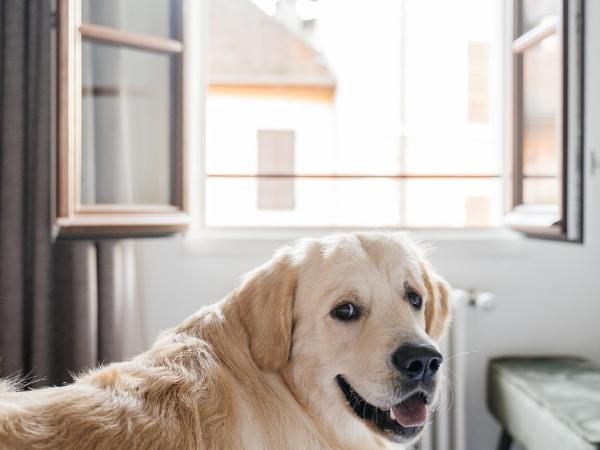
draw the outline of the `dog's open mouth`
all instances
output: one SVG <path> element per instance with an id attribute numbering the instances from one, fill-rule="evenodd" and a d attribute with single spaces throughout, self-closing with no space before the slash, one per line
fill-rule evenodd
<path id="1" fill-rule="evenodd" d="M 354 413 L 367 422 L 373 425 L 383 434 L 392 440 L 396 441 L 414 438 L 422 430 L 427 418 L 427 406 L 429 403 L 429 397 L 424 391 L 418 391 L 409 396 L 401 402 L 387 410 L 378 408 L 364 400 L 351 386 L 341 374 L 336 377 L 339 385 Z"/>

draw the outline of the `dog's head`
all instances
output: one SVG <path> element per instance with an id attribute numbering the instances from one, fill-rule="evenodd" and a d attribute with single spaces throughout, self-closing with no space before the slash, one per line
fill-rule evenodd
<path id="1" fill-rule="evenodd" d="M 337 433 L 376 433 L 396 442 L 408 442 L 417 437 L 423 427 L 436 396 L 443 360 L 436 343 L 444 332 L 449 319 L 448 286 L 429 266 L 418 247 L 403 234 L 357 233 L 304 241 L 283 249 L 269 262 L 251 274 L 239 291 L 241 318 L 250 338 L 250 351 L 255 361 L 263 370 L 282 371 L 302 401 Z"/>

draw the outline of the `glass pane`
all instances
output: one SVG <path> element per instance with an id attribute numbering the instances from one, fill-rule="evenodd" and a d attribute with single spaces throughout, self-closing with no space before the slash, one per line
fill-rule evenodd
<path id="1" fill-rule="evenodd" d="M 82 117 L 81 204 L 171 204 L 171 150 L 173 146 L 172 71 L 177 57 L 84 41 L 82 53 Z"/>
<path id="2" fill-rule="evenodd" d="M 560 0 L 521 0 L 521 15 L 522 19 L 521 34 L 522 34 L 543 23 L 548 20 L 552 20 L 559 12 L 559 6 Z"/>
<path id="3" fill-rule="evenodd" d="M 148 34 L 161 37 L 178 39 L 180 31 L 177 23 L 181 8 L 180 4 L 182 0 L 82 0 L 82 21 L 89 23 L 110 27 L 128 31 Z"/>
<path id="4" fill-rule="evenodd" d="M 523 181 L 523 201 L 525 204 L 548 205 L 559 205 L 560 197 L 560 180 L 555 177 L 553 178 L 535 178 L 525 177 Z"/>
<path id="5" fill-rule="evenodd" d="M 254 178 L 209 178 L 207 182 L 206 201 L 206 222 L 208 226 L 387 226 L 426 227 L 483 227 L 500 225 L 502 206 L 502 187 L 500 179 L 467 180 L 429 179 L 400 180 L 388 179 L 291 179 L 269 180 L 291 183 L 293 202 L 285 209 L 261 209 L 261 181 Z"/>
<path id="6" fill-rule="evenodd" d="M 523 186 L 525 203 L 537 199 L 543 199 L 547 201 L 558 202 L 559 176 L 561 168 L 561 147 L 559 139 L 560 121 L 560 99 L 561 91 L 559 58 L 557 36 L 553 35 L 547 38 L 537 45 L 524 52 L 522 58 L 523 75 L 522 124 L 523 171 L 524 177 L 544 177 L 543 182 L 538 183 L 531 180 Z M 547 195 L 540 195 L 539 190 L 544 186 L 552 191 Z M 528 189 L 537 189 L 536 194 L 528 192 Z"/>

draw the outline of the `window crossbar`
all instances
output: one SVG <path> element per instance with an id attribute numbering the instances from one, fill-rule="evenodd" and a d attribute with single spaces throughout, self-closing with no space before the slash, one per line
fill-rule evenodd
<path id="1" fill-rule="evenodd" d="M 513 53 L 522 53 L 528 49 L 542 41 L 546 38 L 558 32 L 559 26 L 559 21 L 557 16 L 551 20 L 545 22 L 528 31 L 514 40 L 512 46 Z"/>
<path id="2" fill-rule="evenodd" d="M 277 174 L 273 173 L 267 174 L 252 174 L 230 173 L 210 173 L 206 175 L 209 178 L 243 178 L 247 179 L 260 178 L 309 179 L 499 179 L 503 176 L 499 174 L 388 174 L 318 174 Z"/>
<path id="3" fill-rule="evenodd" d="M 107 43 L 125 46 L 145 50 L 171 54 L 174 53 L 178 54 L 183 52 L 183 43 L 177 40 L 152 36 L 140 33 L 125 31 L 109 27 L 87 23 L 82 23 L 79 28 L 82 37 Z"/>

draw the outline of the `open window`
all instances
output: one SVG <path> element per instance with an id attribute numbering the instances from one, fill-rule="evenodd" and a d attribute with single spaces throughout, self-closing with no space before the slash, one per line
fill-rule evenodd
<path id="1" fill-rule="evenodd" d="M 184 38 L 185 0 L 58 0 L 57 67 L 57 177 L 56 228 L 59 236 L 145 235 L 170 233 L 184 230 L 188 222 L 186 194 L 185 102 L 186 43 Z"/>
<path id="2" fill-rule="evenodd" d="M 583 152 L 582 129 L 582 2 L 562 0 L 514 0 L 512 15 L 513 34 L 512 49 L 512 87 L 513 209 L 506 219 L 513 227 L 530 235 L 575 241 L 582 241 L 582 179 Z"/>
<path id="3" fill-rule="evenodd" d="M 396 228 L 492 228 L 501 226 L 503 218 L 502 150 L 499 137 L 500 88 L 496 67 L 501 54 L 494 0 L 425 2 L 421 0 L 370 2 L 311 0 L 210 0 L 209 7 L 207 51 L 206 144 L 204 154 L 203 199 L 198 220 L 200 229 L 246 233 L 257 231 L 377 227 Z"/>

